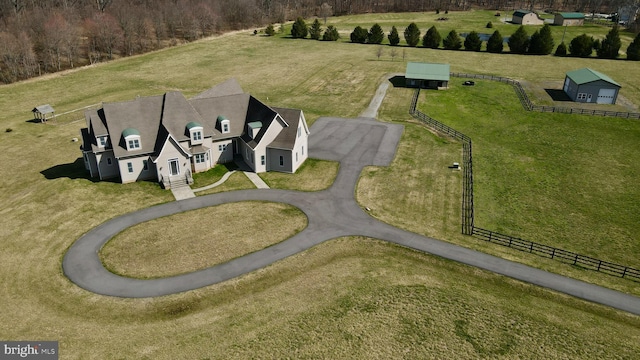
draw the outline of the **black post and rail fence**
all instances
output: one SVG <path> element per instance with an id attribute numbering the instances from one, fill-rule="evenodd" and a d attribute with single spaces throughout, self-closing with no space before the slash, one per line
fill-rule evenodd
<path id="1" fill-rule="evenodd" d="M 436 132 L 460 141 L 463 146 L 463 158 L 462 162 L 463 180 L 462 213 L 462 234 L 471 235 L 483 240 L 552 259 L 573 265 L 611 275 L 636 281 L 640 281 L 640 270 L 626 266 L 613 263 L 565 250 L 480 228 L 475 226 L 474 219 L 472 150 L 472 142 L 470 137 L 430 117 L 417 109 L 417 105 L 421 89 L 417 88 L 414 93 L 410 107 L 410 114 L 419 121 Z M 519 82 L 511 79 L 485 75 L 455 74 L 451 76 L 482 79 L 504 82 L 512 85 L 524 108 L 529 111 L 539 111 L 531 102 Z M 640 114 L 633 114 L 638 117 Z M 624 116 L 628 118 L 634 117 Z"/>

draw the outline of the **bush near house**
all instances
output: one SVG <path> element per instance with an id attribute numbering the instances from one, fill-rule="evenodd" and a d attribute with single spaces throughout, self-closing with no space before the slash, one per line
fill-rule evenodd
<path id="1" fill-rule="evenodd" d="M 583 34 L 574 38 L 570 43 L 569 48 L 569 52 L 572 56 L 581 57 L 588 57 L 592 54 L 594 42 L 593 37 Z"/>

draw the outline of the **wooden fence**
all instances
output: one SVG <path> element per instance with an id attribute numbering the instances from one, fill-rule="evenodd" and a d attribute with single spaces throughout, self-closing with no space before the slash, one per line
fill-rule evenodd
<path id="1" fill-rule="evenodd" d="M 427 126 L 435 131 L 453 138 L 463 143 L 463 159 L 462 163 L 463 179 L 462 221 L 462 233 L 466 235 L 472 235 L 474 224 L 473 182 L 472 165 L 472 145 L 471 138 L 464 134 L 432 118 L 416 109 L 420 91 L 418 87 L 414 93 L 410 107 L 410 114 L 415 118 Z"/>
<path id="2" fill-rule="evenodd" d="M 489 242 L 497 243 L 498 244 L 552 259 L 615 276 L 640 281 L 640 270 L 594 258 L 576 253 L 542 244 L 529 241 L 477 227 L 473 227 L 473 235 Z"/>
<path id="3" fill-rule="evenodd" d="M 463 188 L 462 211 L 462 233 L 466 235 L 472 235 L 487 241 L 552 259 L 600 272 L 640 282 L 640 270 L 579 254 L 565 250 L 521 239 L 481 228 L 475 226 L 474 219 L 472 150 L 472 142 L 470 137 L 428 116 L 417 109 L 417 104 L 420 92 L 419 87 L 414 93 L 410 106 L 410 114 L 419 121 L 435 131 L 461 141 L 463 145 Z M 489 76 L 493 80 L 511 83 L 522 102 L 528 102 L 526 94 L 518 82 L 510 79 Z"/>
<path id="4" fill-rule="evenodd" d="M 640 119 L 640 113 L 622 112 L 598 110 L 577 108 L 550 106 L 534 105 L 519 82 L 515 80 L 503 77 L 488 75 L 471 74 L 461 73 L 449 73 L 453 77 L 488 80 L 506 83 L 512 85 L 524 109 L 528 111 L 551 113 L 556 113 L 573 114 L 595 116 L 613 117 L 631 119 Z"/>

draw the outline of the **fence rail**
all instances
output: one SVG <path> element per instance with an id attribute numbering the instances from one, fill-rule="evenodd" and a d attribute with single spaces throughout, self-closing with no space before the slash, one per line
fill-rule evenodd
<path id="1" fill-rule="evenodd" d="M 530 111 L 549 113 L 556 113 L 573 114 L 595 116 L 613 117 L 629 119 L 640 119 L 640 113 L 597 110 L 580 108 L 562 107 L 550 106 L 534 105 L 526 93 L 519 81 L 508 78 L 490 75 L 458 73 L 450 73 L 450 76 L 461 78 L 480 79 L 500 82 L 512 85 L 524 109 Z"/>
<path id="2" fill-rule="evenodd" d="M 473 235 L 486 241 L 495 243 L 522 251 L 533 253 L 541 256 L 589 269 L 624 278 L 628 278 L 636 281 L 640 281 L 640 270 L 622 265 L 609 262 L 584 255 L 538 243 L 529 241 L 477 227 L 473 227 Z"/>
<path id="3" fill-rule="evenodd" d="M 461 141 L 463 145 L 463 185 L 462 208 L 462 233 L 466 235 L 472 235 L 487 241 L 563 262 L 615 276 L 640 282 L 640 270 L 594 258 L 576 253 L 542 244 L 529 241 L 481 228 L 475 226 L 474 219 L 472 150 L 472 142 L 470 137 L 430 117 L 417 109 L 417 104 L 420 93 L 419 87 L 415 91 L 410 104 L 410 114 L 419 121 L 435 131 Z M 520 83 L 511 79 L 486 75 L 458 74 L 466 76 L 504 82 L 513 85 L 524 107 L 532 109 L 536 108 L 529 100 Z M 551 112 L 547 108 L 539 111 Z M 558 113 L 557 109 L 567 109 L 565 108 L 554 108 Z"/>

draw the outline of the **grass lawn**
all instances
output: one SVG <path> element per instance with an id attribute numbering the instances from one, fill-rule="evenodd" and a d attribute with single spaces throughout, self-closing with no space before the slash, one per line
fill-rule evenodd
<path id="1" fill-rule="evenodd" d="M 61 260 L 67 248 L 85 232 L 113 217 L 173 199 L 171 193 L 148 181 L 126 185 L 88 180 L 76 141 L 83 121 L 44 125 L 29 122 L 32 107 L 49 102 L 59 113 L 101 102 L 117 101 L 179 89 L 190 96 L 234 76 L 244 89 L 271 106 L 302 108 L 310 124 L 321 115 L 355 117 L 367 107 L 383 74 L 404 72 L 406 61 L 450 62 L 452 71 L 492 74 L 539 81 L 561 81 L 566 71 L 587 66 L 607 74 L 622 85 L 621 94 L 629 99 L 640 99 L 640 76 L 636 62 L 508 55 L 405 48 L 405 57 L 392 62 L 388 52 L 378 61 L 373 46 L 254 36 L 248 31 L 0 87 L 0 130 L 0 151 L 0 164 L 6 172 L 0 179 L 0 213 L 2 217 L 0 264 L 2 306 L 0 340 L 59 339 L 63 359 L 299 357 L 379 357 L 474 358 L 478 357 L 531 358 L 542 351 L 551 358 L 630 358 L 637 354 L 640 336 L 638 318 L 470 268 L 374 241 L 353 238 L 333 241 L 249 275 L 205 289 L 154 299 L 120 299 L 90 294 L 71 283 L 61 272 Z M 619 191 L 637 167 L 625 165 L 637 157 L 637 142 L 618 145 L 613 135 L 626 139 L 636 132 L 634 123 L 627 123 L 627 133 L 597 132 L 610 118 L 570 118 L 535 121 L 542 128 L 562 122 L 567 142 L 557 145 L 570 153 L 584 151 L 590 155 L 574 165 L 584 167 L 589 162 L 600 171 L 588 191 L 579 189 L 592 206 L 579 216 L 609 215 L 623 219 L 602 220 L 614 226 L 607 236 L 617 250 L 597 239 L 607 258 L 634 256 L 620 252 L 638 251 L 620 241 L 634 230 L 626 211 L 638 203 L 631 190 Z M 538 165 L 537 154 L 514 153 L 514 169 L 492 168 L 488 145 L 466 128 L 489 133 L 489 124 L 472 124 L 470 118 L 450 119 L 445 108 L 438 114 L 422 109 L 443 121 L 450 121 L 474 138 L 478 170 L 486 172 L 478 187 L 479 224 L 515 231 L 531 231 L 528 223 L 511 223 L 501 217 L 507 212 L 487 200 L 494 196 L 521 206 L 511 212 L 528 220 L 533 212 L 525 208 L 542 204 L 511 201 L 511 196 L 524 196 L 487 178 L 492 170 L 541 178 L 518 167 L 529 156 Z M 435 224 L 423 223 L 428 233 L 453 233 L 450 238 L 462 237 L 456 228 L 459 198 L 454 192 L 458 174 L 446 173 L 441 181 L 432 170 L 433 181 L 446 189 L 428 189 L 420 199 L 403 194 L 408 199 L 432 202 Z M 425 141 L 425 146 L 414 148 L 401 143 L 401 150 L 427 158 L 434 156 L 437 167 L 459 152 L 454 144 L 419 132 L 418 126 L 409 125 L 402 141 Z M 387 120 L 407 120 L 408 98 L 392 95 L 380 111 Z M 594 145 L 606 144 L 621 152 L 620 156 L 603 147 L 575 148 L 582 137 L 569 131 L 575 119 L 590 124 L 582 131 L 592 136 Z M 391 175 L 386 169 L 366 169 L 374 178 L 357 190 L 379 200 L 379 172 Z M 244 174 L 234 173 L 225 184 L 206 193 L 254 187 Z M 395 16 L 400 32 L 411 20 L 430 25 L 433 14 L 378 15 Z M 510 121 L 513 130 L 537 132 L 533 122 L 515 123 L 495 112 L 496 121 Z M 471 243 L 516 259 L 521 256 L 466 238 Z M 372 25 L 374 14 L 345 20 L 350 26 L 358 21 Z M 572 178 L 580 184 L 588 182 L 575 171 Z M 554 194 L 539 186 L 532 189 L 546 196 Z M 540 238 L 560 231 L 541 229 Z M 372 206 L 380 217 L 389 208 Z M 551 198 L 549 214 L 559 205 Z M 616 278 L 605 277 L 618 289 Z M 572 228 L 559 220 L 560 229 Z M 333 17 L 328 24 L 344 21 Z M 567 272 L 578 271 L 562 264 Z M 434 202 L 441 195 L 443 203 Z"/>
<path id="2" fill-rule="evenodd" d="M 158 278 L 196 271 L 257 251 L 284 240 L 303 230 L 307 222 L 306 216 L 298 209 L 285 204 L 248 201 L 226 204 L 182 213 L 168 217 L 152 220 L 129 228 L 109 241 L 101 250 L 100 255 L 103 262 L 110 271 L 124 276 L 140 278 Z M 185 229 L 189 229 L 189 236 L 184 236 Z M 275 222 L 271 220 L 275 217 L 283 220 Z"/>
<path id="3" fill-rule="evenodd" d="M 194 172 L 193 177 L 194 183 L 190 186 L 195 189 L 202 187 L 213 184 L 219 180 L 228 172 L 236 169 L 237 167 L 234 163 L 227 164 L 219 164 L 205 172 L 195 173 Z"/>
<path id="4" fill-rule="evenodd" d="M 272 188 L 306 191 L 317 191 L 326 189 L 332 185 L 338 172 L 339 162 L 328 161 L 308 158 L 302 166 L 293 174 L 273 172 L 262 173 L 258 175 Z"/>

